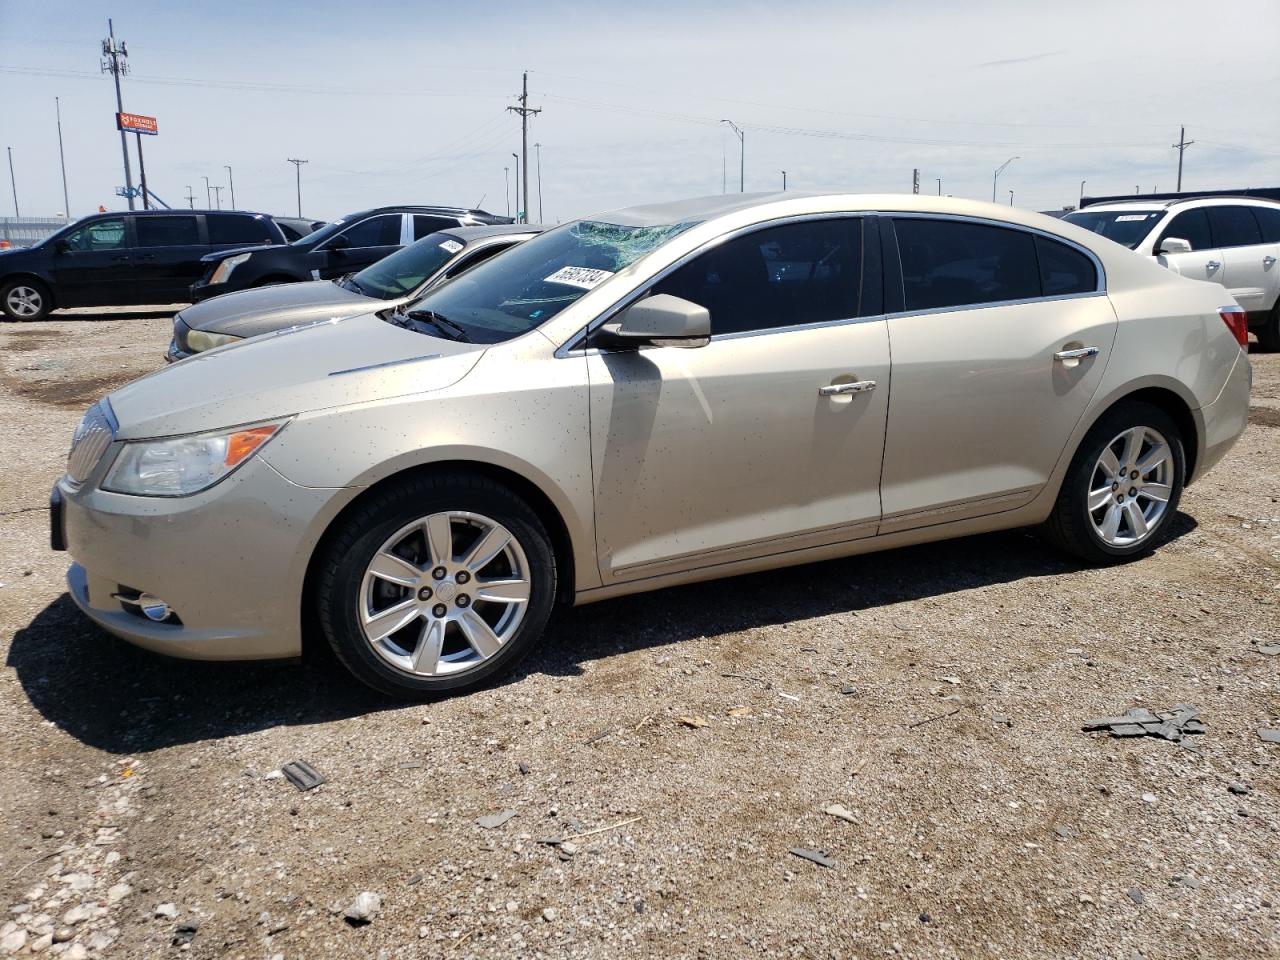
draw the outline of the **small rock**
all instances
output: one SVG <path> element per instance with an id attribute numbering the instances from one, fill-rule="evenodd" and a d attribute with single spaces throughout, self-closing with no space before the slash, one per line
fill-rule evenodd
<path id="1" fill-rule="evenodd" d="M 1151 793 L 1145 793 L 1142 795 L 1142 799 L 1145 803 L 1152 804 L 1156 803 L 1158 798 L 1155 794 Z"/>
<path id="2" fill-rule="evenodd" d="M 55 943 L 63 943 L 72 940 L 75 935 L 75 931 L 70 927 L 60 927 L 52 933 L 52 938 Z"/>
<path id="3" fill-rule="evenodd" d="M 32 954 L 40 953 L 51 947 L 53 943 L 53 938 L 51 933 L 45 933 L 30 942 L 28 948 Z"/>
<path id="4" fill-rule="evenodd" d="M 263 780 L 278 780 L 283 778 L 284 774 L 279 769 L 275 769 L 264 775 Z"/>
<path id="5" fill-rule="evenodd" d="M 77 943 L 73 943 L 61 956 L 66 960 L 87 960 L 89 955 L 87 949 L 83 944 Z"/>
<path id="6" fill-rule="evenodd" d="M 541 916 L 544 921 L 549 923 L 555 921 L 557 917 L 557 910 L 553 907 L 550 906 L 543 909 Z"/>
<path id="7" fill-rule="evenodd" d="M 518 769 L 521 774 L 526 776 L 531 773 L 531 769 L 527 763 L 521 762 L 518 765 Z"/>
<path id="8" fill-rule="evenodd" d="M 1258 736 L 1265 742 L 1274 743 L 1280 743 L 1280 729 L 1259 728 L 1257 731 Z"/>
<path id="9" fill-rule="evenodd" d="M 63 917 L 63 922 L 68 926 L 72 926 L 90 918 L 92 914 L 93 908 L 87 905 L 78 905 L 67 910 Z"/>
<path id="10" fill-rule="evenodd" d="M 178 913 L 176 905 L 170 902 L 158 904 L 153 913 L 155 918 L 176 919 Z"/>
<path id="11" fill-rule="evenodd" d="M 1229 792 L 1235 795 L 1246 795 L 1250 793 L 1251 789 L 1248 785 L 1241 783 L 1234 783 L 1228 786 Z"/>
<path id="12" fill-rule="evenodd" d="M 851 823 L 857 823 L 858 821 L 855 815 L 842 805 L 833 803 L 823 808 L 824 813 Z"/>
<path id="13" fill-rule="evenodd" d="M 825 868 L 831 868 L 837 866 L 836 862 L 828 858 L 824 851 L 798 847 L 796 848 L 791 848 L 789 852 L 793 855 L 810 861 Z"/>
<path id="14" fill-rule="evenodd" d="M 381 895 L 368 891 L 360 892 L 344 912 L 344 916 L 348 923 L 354 926 L 367 924 L 374 919 L 381 908 Z"/>
<path id="15" fill-rule="evenodd" d="M 1067 827 L 1063 825 L 1054 826 L 1054 833 L 1063 840 L 1072 838 L 1072 831 Z"/>
<path id="16" fill-rule="evenodd" d="M 10 932 L 0 939 L 0 950 L 8 954 L 15 954 L 22 950 L 26 945 L 27 941 L 27 931 L 20 929 Z"/>
<path id="17" fill-rule="evenodd" d="M 117 883 L 109 888 L 107 892 L 107 900 L 109 904 L 114 904 L 119 902 L 132 893 L 132 887 L 125 883 Z"/>
<path id="18" fill-rule="evenodd" d="M 171 942 L 175 946 L 183 946 L 191 943 L 198 931 L 199 925 L 198 921 L 192 920 L 188 920 L 176 926 Z"/>
<path id="19" fill-rule="evenodd" d="M 1126 891 L 1126 895 L 1137 905 L 1141 905 L 1145 903 L 1145 896 L 1142 891 L 1135 887 Z"/>
<path id="20" fill-rule="evenodd" d="M 561 843 L 559 846 L 560 851 L 570 857 L 575 856 L 579 849 L 575 843 L 566 841 Z"/>
<path id="21" fill-rule="evenodd" d="M 484 829 L 494 829 L 503 825 L 516 816 L 516 811 L 508 809 L 494 814 L 483 816 L 477 819 L 477 824 Z"/>

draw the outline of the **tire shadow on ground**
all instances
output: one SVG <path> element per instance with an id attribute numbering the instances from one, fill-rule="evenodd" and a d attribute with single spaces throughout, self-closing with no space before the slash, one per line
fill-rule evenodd
<path id="1" fill-rule="evenodd" d="M 43 717 L 87 745 L 121 755 L 297 724 L 312 724 L 412 706 L 376 695 L 344 672 L 319 638 L 308 638 L 308 654 L 301 661 L 216 663 L 177 660 L 145 652 L 113 637 L 88 622 L 64 593 L 13 636 L 8 661 L 33 706 Z M 1058 575 L 1081 569 L 1075 562 L 1052 550 L 1029 531 L 1009 531 L 905 548 L 646 593 L 557 612 L 541 645 L 523 662 L 488 685 L 493 687 L 517 683 L 531 675 L 576 676 L 582 664 L 628 652 L 678 644 L 682 641 L 905 602 L 997 584 Z M 1169 535 L 1174 540 L 1196 529 L 1196 520 L 1179 512 Z"/>

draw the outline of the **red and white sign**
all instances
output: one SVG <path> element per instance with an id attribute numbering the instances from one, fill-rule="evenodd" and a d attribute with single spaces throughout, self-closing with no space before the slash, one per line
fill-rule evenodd
<path id="1" fill-rule="evenodd" d="M 117 116 L 117 127 L 121 131 L 152 135 L 158 135 L 158 123 L 155 117 L 130 113 L 120 112 Z"/>

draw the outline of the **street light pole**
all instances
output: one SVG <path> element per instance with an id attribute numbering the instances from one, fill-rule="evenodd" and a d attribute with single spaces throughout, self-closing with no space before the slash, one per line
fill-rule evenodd
<path id="1" fill-rule="evenodd" d="M 1015 160 L 1022 159 L 1018 156 L 1013 156 L 994 171 L 993 178 L 993 183 L 992 202 L 996 202 L 998 176 Z"/>
<path id="2" fill-rule="evenodd" d="M 1013 190 L 1009 190 L 1009 204 L 1011 207 L 1013 206 L 1014 192 Z"/>
<path id="3" fill-rule="evenodd" d="M 64 215 L 70 220 L 69 202 L 63 145 L 62 129 L 60 119 L 60 98 L 55 96 L 55 103 L 57 115 L 57 125 L 59 144 L 59 149 L 64 196 Z"/>
<path id="4" fill-rule="evenodd" d="M 781 171 L 782 177 L 782 189 L 784 193 L 787 188 L 787 172 L 784 170 Z"/>
<path id="5" fill-rule="evenodd" d="M 224 165 L 224 167 L 228 173 L 231 205 L 231 209 L 235 209 L 236 207 L 234 191 L 234 183 L 232 175 L 232 169 L 230 165 Z"/>
<path id="6" fill-rule="evenodd" d="M 740 192 L 745 192 L 745 139 L 743 131 L 735 124 L 730 120 L 722 118 L 721 122 L 729 125 L 737 136 L 740 142 Z"/>
<path id="7" fill-rule="evenodd" d="M 190 209 L 194 210 L 194 196 L 191 185 L 187 185 L 187 197 Z"/>
<path id="8" fill-rule="evenodd" d="M 1080 186 L 1080 190 L 1077 208 L 1078 210 L 1082 204 L 1085 185 L 1087 181 L 1082 179 Z"/>
<path id="9" fill-rule="evenodd" d="M 511 217 L 510 175 L 510 170 L 509 166 L 504 166 L 504 184 L 507 209 L 507 216 Z"/>
<path id="10" fill-rule="evenodd" d="M 511 154 L 515 161 L 515 218 L 517 223 L 521 222 L 520 191 L 520 158 L 518 153 L 514 152 Z M 526 201 L 527 206 L 527 196 Z"/>
<path id="11" fill-rule="evenodd" d="M 208 177 L 202 175 L 202 179 L 205 181 L 206 191 L 206 209 L 211 209 L 213 205 L 212 202 L 212 193 L 210 187 L 210 182 Z"/>
<path id="12" fill-rule="evenodd" d="M 535 143 L 537 183 L 538 195 L 539 223 L 544 222 L 542 200 L 541 168 L 540 161 L 540 143 Z"/>
<path id="13" fill-rule="evenodd" d="M 10 169 L 11 183 L 13 194 L 15 217 L 20 217 L 20 214 L 16 189 L 16 180 L 14 176 L 14 170 L 12 156 L 12 148 L 7 146 L 9 169 Z"/>
<path id="14" fill-rule="evenodd" d="M 937 195 L 942 196 L 941 185 L 942 182 L 940 178 L 935 178 L 937 183 Z"/>

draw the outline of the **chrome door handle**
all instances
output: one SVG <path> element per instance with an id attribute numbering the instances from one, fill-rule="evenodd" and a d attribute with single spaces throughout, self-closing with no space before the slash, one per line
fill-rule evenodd
<path id="1" fill-rule="evenodd" d="M 1211 271 L 1215 271 L 1221 268 L 1222 265 L 1220 261 L 1212 260 L 1206 263 L 1207 269 Z"/>
<path id="2" fill-rule="evenodd" d="M 1059 351 L 1054 354 L 1055 361 L 1064 361 L 1077 360 L 1096 356 L 1099 352 L 1099 348 L 1094 346 L 1072 349 Z"/>
<path id="3" fill-rule="evenodd" d="M 1276 263 L 1277 257 L 1269 255 L 1263 258 L 1263 265 L 1269 267 Z"/>
<path id="4" fill-rule="evenodd" d="M 818 389 L 818 394 L 825 397 L 873 391 L 877 385 L 877 381 L 871 380 L 861 381 L 823 386 Z"/>

